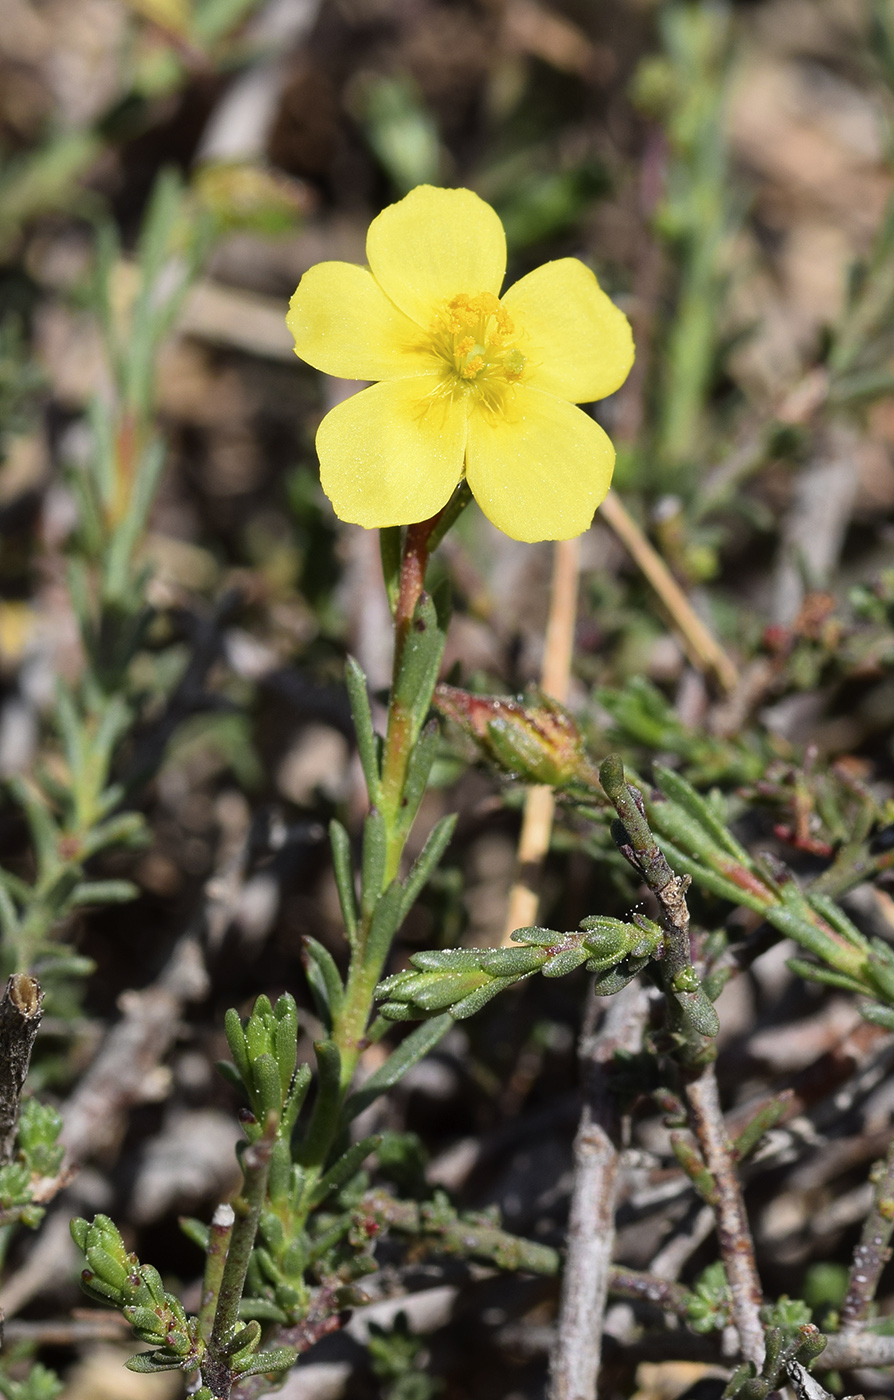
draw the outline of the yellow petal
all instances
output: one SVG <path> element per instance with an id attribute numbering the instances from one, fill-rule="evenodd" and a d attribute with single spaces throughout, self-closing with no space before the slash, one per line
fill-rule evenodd
<path id="1" fill-rule="evenodd" d="M 517 346 L 526 355 L 525 383 L 576 403 L 600 399 L 617 390 L 627 377 L 634 358 L 632 332 L 627 318 L 601 289 L 593 272 L 577 259 L 567 258 L 544 264 L 512 286 L 501 299 L 520 333 Z"/>
<path id="2" fill-rule="evenodd" d="M 286 323 L 295 339 L 296 353 L 314 367 L 332 375 L 348 379 L 390 379 L 432 372 L 434 361 L 418 326 L 389 301 L 367 269 L 348 263 L 332 261 L 314 265 L 304 275 L 291 301 Z"/>
<path id="3" fill-rule="evenodd" d="M 589 527 L 595 510 L 609 490 L 615 453 L 607 434 L 585 413 L 566 401 L 522 384 L 506 399 L 505 414 L 471 413 L 466 458 L 468 484 L 485 515 L 502 531 L 514 539 L 528 542 L 575 537 Z"/>
<path id="4" fill-rule="evenodd" d="M 445 303 L 459 294 L 499 293 L 506 267 L 506 243 L 502 224 L 493 209 L 469 190 L 419 186 L 399 202 L 387 208 L 373 220 L 368 232 L 366 250 L 370 269 L 389 299 L 427 331 Z"/>
<path id="5" fill-rule="evenodd" d="M 446 503 L 461 477 L 467 427 L 465 405 L 438 391 L 444 381 L 436 376 L 378 383 L 341 403 L 323 419 L 316 438 L 323 487 L 340 519 L 370 528 L 407 524 L 428 519 Z"/>

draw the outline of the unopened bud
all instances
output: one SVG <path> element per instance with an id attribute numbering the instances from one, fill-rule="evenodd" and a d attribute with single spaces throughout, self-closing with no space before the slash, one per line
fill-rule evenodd
<path id="1" fill-rule="evenodd" d="M 598 774 L 587 756 L 582 735 L 570 713 L 556 701 L 536 691 L 527 703 L 498 696 L 479 696 L 441 683 L 436 689 L 433 702 L 436 709 L 473 739 L 488 759 L 509 774 L 524 781 L 560 788 L 592 788 L 598 786 Z"/>

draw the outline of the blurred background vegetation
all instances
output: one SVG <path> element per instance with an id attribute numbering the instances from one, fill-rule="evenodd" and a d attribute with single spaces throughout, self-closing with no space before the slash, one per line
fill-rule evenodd
<path id="1" fill-rule="evenodd" d="M 363 801 L 342 667 L 352 651 L 380 695 L 388 685 L 390 633 L 375 536 L 337 522 L 320 490 L 312 438 L 322 413 L 348 390 L 295 360 L 283 316 L 300 274 L 324 257 L 361 261 L 369 218 L 419 182 L 468 185 L 495 206 L 508 232 L 511 281 L 550 257 L 581 256 L 632 319 L 639 353 L 629 382 L 597 411 L 618 447 L 617 490 L 733 661 L 739 680 L 726 695 L 693 659 L 623 545 L 599 516 L 585 540 L 571 703 L 600 757 L 613 748 L 642 769 L 658 754 L 704 790 L 718 784 L 746 836 L 814 875 L 858 839 L 881 878 L 853 893 L 850 915 L 875 935 L 894 940 L 894 904 L 885 883 L 894 817 L 894 203 L 894 0 L 613 0 L 3 0 L 0 48 L 0 727 L 3 972 L 36 971 L 48 994 L 30 1085 L 62 1113 L 70 1158 L 83 1168 L 52 1204 L 39 1234 L 1 1223 L 7 1344 L 0 1391 L 12 1400 L 44 1400 L 60 1391 L 33 1359 L 55 1368 L 70 1400 L 179 1395 L 178 1381 L 127 1375 L 122 1329 L 101 1336 L 76 1312 L 78 1259 L 66 1233 L 70 1214 L 107 1210 L 168 1279 L 195 1289 L 200 1259 L 175 1224 L 180 1212 L 203 1215 L 236 1184 L 234 1097 L 216 1074 L 225 1008 L 289 990 L 298 998 L 305 1051 L 318 1031 L 301 972 L 302 936 L 311 933 L 342 959 L 340 915 L 324 831 L 333 814 L 355 829 Z M 552 1245 L 561 1242 L 577 1103 L 574 1046 L 585 982 L 529 983 L 450 1036 L 381 1112 L 394 1133 L 416 1132 L 431 1179 L 474 1207 L 498 1204 L 509 1227 Z M 421 1261 L 390 1280 L 415 1289 L 462 1286 L 462 1306 L 424 1342 L 392 1318 L 339 1374 L 352 1395 L 540 1396 L 556 1285 Z M 838 1134 L 852 1149 L 790 1181 L 783 1163 L 748 1187 L 767 1287 L 834 1306 L 893 1106 L 880 1090 Z M 417 838 L 448 810 L 461 816 L 446 862 L 408 922 L 404 949 L 499 943 L 513 870 L 521 794 L 483 771 L 454 735 L 446 737 Z M 469 688 L 516 694 L 540 675 L 551 551 L 500 537 L 472 506 L 442 552 L 455 595 L 447 668 Z M 786 1083 L 852 1033 L 844 1000 L 794 979 L 774 952 L 723 995 L 720 1075 L 742 1092 Z M 569 816 L 558 821 L 544 887 L 544 918 L 557 928 L 630 909 L 639 891 L 605 834 Z M 608 1353 L 606 1394 L 674 1400 L 696 1376 L 669 1377 L 618 1345 Z M 645 1189 L 625 1202 L 621 1236 L 625 1262 L 648 1263 L 656 1207 Z M 117 1081 L 101 1057 L 114 1025 L 157 1019 Z"/>

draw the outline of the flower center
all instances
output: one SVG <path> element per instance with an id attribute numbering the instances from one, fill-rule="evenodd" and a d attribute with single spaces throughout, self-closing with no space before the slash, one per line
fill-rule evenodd
<path id="1" fill-rule="evenodd" d="M 526 358 L 511 341 L 516 332 L 512 319 L 495 295 L 485 292 L 474 296 L 459 294 L 450 301 L 433 331 L 434 349 L 445 362 L 446 376 L 454 389 L 473 388 L 488 407 L 495 408 L 504 388 L 521 380 Z"/>

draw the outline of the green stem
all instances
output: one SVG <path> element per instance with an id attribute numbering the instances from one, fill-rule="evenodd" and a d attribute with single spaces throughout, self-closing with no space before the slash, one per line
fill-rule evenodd
<path id="1" fill-rule="evenodd" d="M 232 1206 L 225 1204 L 218 1207 L 212 1220 L 207 1248 L 201 1305 L 197 1320 L 199 1334 L 207 1343 L 211 1337 L 228 1253 L 236 1217 Z"/>
<path id="2" fill-rule="evenodd" d="M 341 1057 L 336 1101 L 320 1103 L 318 1142 L 314 1144 L 314 1159 L 321 1171 L 338 1129 L 340 1113 L 360 1055 L 369 1042 L 367 1033 L 374 1004 L 374 992 L 382 974 L 392 940 L 400 921 L 398 877 L 416 803 L 410 808 L 407 798 L 408 774 L 432 698 L 426 687 L 435 685 L 436 676 L 432 673 L 409 695 L 404 672 L 408 642 L 416 625 L 423 626 L 416 611 L 424 595 L 425 575 L 430 554 L 471 500 L 471 493 L 463 482 L 443 509 L 431 518 L 407 527 L 397 568 L 397 533 L 393 527 L 382 532 L 383 569 L 394 619 L 394 656 L 386 733 L 376 789 L 370 795 L 375 807 L 367 823 L 366 839 L 371 841 L 376 834 L 375 822 L 380 820 L 384 851 L 381 862 L 370 862 L 376 871 L 374 888 L 368 888 L 365 878 L 362 905 L 364 913 L 351 941 L 351 959 L 341 1007 L 336 1015 L 331 1038 Z"/>
<path id="3" fill-rule="evenodd" d="M 398 698 L 398 682 L 405 649 L 417 604 L 422 595 L 429 552 L 428 543 L 441 513 L 428 520 L 408 527 L 402 556 L 398 595 L 394 618 L 395 633 L 391 696 L 383 760 L 380 794 L 381 810 L 386 826 L 386 855 L 382 886 L 383 892 L 398 873 L 407 834 L 399 820 L 408 766 L 413 746 L 413 716 L 407 705 Z"/>
<path id="4" fill-rule="evenodd" d="M 369 938 L 379 899 L 398 874 L 408 832 L 400 819 L 408 766 L 414 745 L 413 716 L 407 705 L 398 698 L 398 683 L 406 645 L 418 601 L 422 597 L 430 542 L 443 513 L 408 527 L 404 541 L 394 615 L 394 651 L 391 692 L 379 790 L 379 808 L 385 827 L 385 857 L 381 885 L 371 911 L 365 914 L 358 930 L 343 1003 L 332 1034 L 342 1053 L 341 1078 L 342 1092 L 347 1092 L 360 1054 L 373 1003 L 373 992 L 379 980 L 387 949 L 371 962 L 368 952 Z"/>
<path id="5" fill-rule="evenodd" d="M 238 1313 L 265 1195 L 277 1125 L 276 1114 L 270 1113 L 263 1136 L 245 1148 L 242 1158 L 243 1192 L 233 1203 L 235 1217 L 225 1261 L 221 1273 L 216 1307 L 206 1357 L 202 1366 L 202 1376 L 216 1400 L 228 1400 L 235 1377 L 229 1364 L 228 1344 L 238 1324 Z"/>

